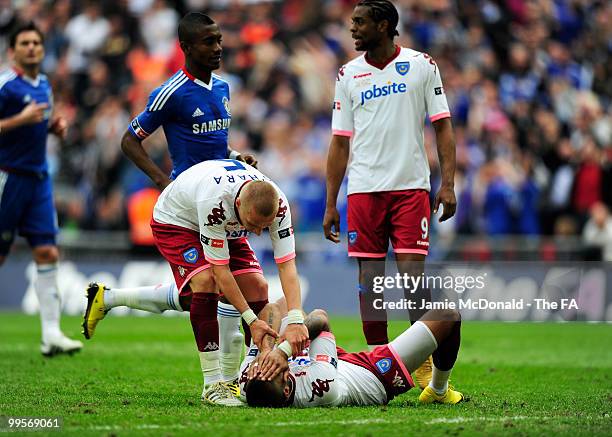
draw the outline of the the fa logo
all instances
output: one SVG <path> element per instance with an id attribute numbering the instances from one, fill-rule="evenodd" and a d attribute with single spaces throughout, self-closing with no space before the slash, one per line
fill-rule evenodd
<path id="1" fill-rule="evenodd" d="M 395 65 L 396 70 L 400 75 L 405 76 L 408 72 L 410 69 L 410 62 L 396 62 Z"/>
<path id="2" fill-rule="evenodd" d="M 189 249 L 183 253 L 183 257 L 186 262 L 191 264 L 195 264 L 197 261 L 199 257 L 198 252 L 196 248 L 191 248 Z"/>
<path id="3" fill-rule="evenodd" d="M 390 358 L 383 358 L 375 363 L 375 365 L 380 372 L 381 374 L 385 374 L 387 372 L 391 369 L 392 361 Z"/>

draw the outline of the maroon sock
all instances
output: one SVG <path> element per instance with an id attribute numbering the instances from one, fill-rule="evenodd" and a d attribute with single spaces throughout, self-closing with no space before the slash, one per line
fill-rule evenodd
<path id="1" fill-rule="evenodd" d="M 259 301 L 249 302 L 248 303 L 249 306 L 257 316 L 259 313 L 265 306 L 269 302 L 268 299 Z M 242 320 L 242 324 L 244 332 L 244 339 L 246 347 L 250 346 L 251 339 L 251 335 L 250 330 L 248 326 L 244 320 Z"/>
<path id="2" fill-rule="evenodd" d="M 373 299 L 378 296 L 371 293 L 360 293 L 359 295 L 362 324 L 363 331 L 368 345 L 380 345 L 388 343 L 387 327 L 386 312 L 383 310 L 375 310 L 373 304 Z M 372 298 L 369 300 L 370 294 Z"/>
<path id="3" fill-rule="evenodd" d="M 193 294 L 190 307 L 190 318 L 197 346 L 200 352 L 210 352 L 219 349 L 219 330 L 217 318 L 217 307 L 219 298 L 218 294 L 212 293 L 204 293 L 198 292 Z"/>

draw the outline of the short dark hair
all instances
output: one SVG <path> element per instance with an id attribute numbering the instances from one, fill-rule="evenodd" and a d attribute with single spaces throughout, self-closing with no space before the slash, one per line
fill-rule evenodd
<path id="1" fill-rule="evenodd" d="M 18 35 L 24 32 L 33 31 L 37 33 L 40 37 L 42 42 L 44 43 L 44 36 L 42 32 L 34 22 L 30 21 L 31 22 L 21 23 L 17 24 L 12 30 L 9 37 L 9 47 L 13 49 L 15 48 L 16 43 Z"/>
<path id="2" fill-rule="evenodd" d="M 284 392 L 284 386 L 275 382 L 276 378 L 275 380 L 267 381 L 256 379 L 249 380 L 245 386 L 247 404 L 252 407 L 282 408 L 287 405 L 287 398 Z"/>
<path id="3" fill-rule="evenodd" d="M 396 28 L 398 24 L 399 20 L 398 12 L 394 5 L 389 0 L 360 0 L 355 7 L 361 6 L 370 8 L 370 17 L 377 23 L 385 19 L 388 23 L 388 28 L 387 33 L 390 38 L 392 38 L 399 35 L 399 34 Z"/>
<path id="4" fill-rule="evenodd" d="M 199 12 L 188 12 L 180 21 L 178 27 L 178 35 L 179 41 L 188 43 L 192 41 L 195 33 L 200 26 L 205 26 L 215 24 L 215 21 L 207 15 Z"/>

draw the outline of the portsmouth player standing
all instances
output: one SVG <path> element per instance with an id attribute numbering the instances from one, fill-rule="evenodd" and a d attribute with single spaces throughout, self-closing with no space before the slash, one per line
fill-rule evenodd
<path id="1" fill-rule="evenodd" d="M 228 148 L 228 131 L 231 119 L 229 86 L 227 82 L 212 72 L 220 67 L 222 48 L 222 35 L 218 25 L 207 15 L 200 13 L 189 13 L 181 19 L 178 28 L 178 36 L 181 48 L 185 56 L 185 66 L 152 93 L 144 111 L 134 118 L 123 137 L 121 146 L 126 155 L 162 190 L 181 173 L 195 164 L 212 159 L 234 158 L 257 164 L 251 155 L 242 156 Z M 174 284 L 162 284 L 146 287 L 106 290 L 102 284 L 92 283 L 87 290 L 88 305 L 83 326 L 86 339 L 93 336 L 97 324 L 111 308 L 124 305 L 129 307 L 158 313 L 168 310 L 190 310 L 190 301 L 180 296 Z M 257 312 L 267 303 L 268 287 L 257 259 L 243 234 L 241 238 L 232 238 L 228 243 L 232 258 L 231 269 L 250 306 Z M 210 326 L 221 333 L 221 364 L 224 380 L 237 389 L 236 381 L 242 346 L 242 336 L 240 332 L 240 313 L 231 305 L 219 302 L 219 327 Z M 163 127 L 174 169 L 169 177 L 154 163 L 143 147 L 142 142 L 159 127 Z M 188 267 L 192 260 L 185 254 L 184 262 Z"/>
<path id="2" fill-rule="evenodd" d="M 31 247 L 37 271 L 35 290 L 39 300 L 42 331 L 41 353 L 50 356 L 60 353 L 71 353 L 82 349 L 82 343 L 68 338 L 60 331 L 60 299 L 57 286 L 57 276 L 59 253 L 56 245 L 57 219 L 53 201 L 52 186 L 46 159 L 46 143 L 48 131 L 65 138 L 67 124 L 62 117 L 52 117 L 52 91 L 46 76 L 40 73 L 40 67 L 44 57 L 43 34 L 32 22 L 15 28 L 9 39 L 9 54 L 14 64 L 13 68 L 0 75 L 0 266 L 4 262 L 17 232 L 26 238 Z"/>
<path id="3" fill-rule="evenodd" d="M 358 259 L 360 308 L 364 333 L 369 346 L 388 343 L 386 315 L 384 310 L 375 310 L 373 306 L 375 295 L 372 290 L 373 278 L 384 275 L 384 264 L 390 238 L 400 273 L 415 276 L 422 274 L 429 245 L 430 209 L 428 193 L 430 189 L 430 171 L 424 145 L 424 118 L 428 114 L 435 130 L 442 177 L 441 187 L 435 198 L 434 214 L 441 203 L 444 209 L 440 222 L 454 216 L 456 205 L 454 190 L 455 146 L 449 111 L 438 66 L 427 54 L 394 44 L 398 14 L 393 4 L 386 0 L 361 0 L 352 13 L 350 30 L 357 50 L 366 52 L 340 68 L 337 78 L 332 121 L 332 136 L 327 165 L 327 203 L 323 225 L 326 239 L 339 243 L 339 216 L 336 206 L 338 192 L 348 166 L 348 255 Z M 431 376 L 431 365 L 429 360 L 415 375 L 420 387 L 424 388 Z M 431 298 L 429 290 L 423 289 L 406 290 L 406 297 L 417 302 Z M 424 311 L 410 310 L 410 320 L 414 322 L 420 318 Z M 349 150 L 353 154 L 349 163 Z"/>
<path id="4" fill-rule="evenodd" d="M 162 192 L 155 206 L 151 225 L 157 248 L 171 266 L 177 286 L 182 295 L 191 296 L 190 318 L 200 356 L 205 382 L 202 399 L 214 403 L 231 406 L 239 405 L 239 401 L 227 393 L 226 386 L 221 380 L 217 350 L 219 335 L 216 326 L 218 287 L 222 290 L 226 298 L 235 307 L 249 327 L 255 344 L 259 346 L 265 333 L 276 335 L 263 320 L 259 320 L 244 298 L 232 272 L 233 255 L 230 250 L 230 241 L 239 237 L 246 231 L 260 235 L 263 229 L 268 228 L 279 273 L 279 277 L 289 310 L 289 326 L 284 334 L 290 345 L 290 353 L 298 353 L 305 345 L 309 335 L 303 323 L 301 295 L 295 260 L 295 245 L 290 211 L 286 197 L 275 184 L 254 168 L 235 160 L 210 160 L 194 166 L 184 172 Z"/>
<path id="5" fill-rule="evenodd" d="M 382 405 L 414 386 L 411 374 L 431 353 L 441 369 L 435 368 L 432 380 L 419 397 L 420 403 L 434 403 L 455 404 L 463 400 L 463 394 L 448 386 L 450 374 L 456 360 L 460 344 L 460 314 L 453 310 L 432 310 L 389 344 L 379 346 L 370 352 L 349 353 L 337 346 L 324 310 L 314 310 L 305 319 L 311 341 L 307 353 L 289 360 L 281 345 L 274 350 L 268 336 L 262 343 L 264 348 L 260 354 L 256 347 L 251 347 L 241 368 L 240 386 L 250 406 L 263 407 L 284 407 L 349 406 Z M 283 312 L 282 305 L 276 303 L 267 305 L 259 315 L 282 333 L 282 327 L 277 327 L 280 316 Z"/>

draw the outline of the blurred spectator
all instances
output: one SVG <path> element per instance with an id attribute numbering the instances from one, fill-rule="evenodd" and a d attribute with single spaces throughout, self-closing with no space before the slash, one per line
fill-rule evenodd
<path id="1" fill-rule="evenodd" d="M 603 256 L 603 261 L 612 261 L 612 218 L 607 207 L 603 204 L 598 202 L 593 205 L 590 210 L 590 218 L 586 224 L 583 233 L 583 239 L 585 243 L 602 248 Z"/>
<path id="2" fill-rule="evenodd" d="M 126 0 L 118 3 L 77 0 L 18 2 L 0 0 L 0 44 L 6 46 L 7 32 L 17 19 L 33 18 L 45 29 L 46 58 L 43 65 L 54 86 L 56 108 L 71 120 L 68 139 L 62 144 L 49 141 L 51 166 L 55 178 L 60 224 L 76 228 L 129 229 L 125 215 L 127 198 L 150 185 L 120 153 L 119 139 L 133 113 L 144 106 L 149 93 L 184 63 L 176 38 L 176 20 L 187 10 L 201 10 L 211 15 L 223 29 L 223 69 L 217 72 L 230 83 L 232 118 L 229 142 L 238 151 L 256 150 L 262 169 L 281 184 L 295 204 L 298 229 L 318 232 L 325 199 L 323 170 L 329 139 L 334 78 L 339 66 L 356 55 L 347 26 L 354 2 L 339 0 L 236 1 L 222 0 Z M 439 231 L 448 239 L 461 234 L 579 234 L 592 209 L 601 202 L 612 208 L 612 114 L 612 61 L 612 7 L 609 2 L 562 0 L 481 0 L 470 2 L 446 0 L 397 0 L 402 28 L 397 43 L 431 54 L 440 65 L 457 138 L 459 213 Z M 160 163 L 168 163 L 162 131 L 146 140 L 147 151 Z M 436 162 L 431 125 L 424 132 L 430 162 Z M 436 188 L 437 164 L 432 166 L 432 186 Z"/>

